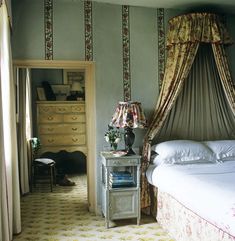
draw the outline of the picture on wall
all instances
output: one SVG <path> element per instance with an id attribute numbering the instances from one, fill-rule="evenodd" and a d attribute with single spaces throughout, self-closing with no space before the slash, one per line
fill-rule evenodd
<path id="1" fill-rule="evenodd" d="M 53 91 L 56 97 L 56 100 L 64 101 L 69 94 L 70 92 L 70 85 L 68 84 L 64 85 L 66 84 L 62 85 L 51 85 Z"/>
<path id="2" fill-rule="evenodd" d="M 83 88 L 84 86 L 84 82 L 85 78 L 84 74 L 85 75 L 84 71 L 76 69 L 75 70 L 65 69 L 64 68 L 63 75 L 64 84 L 70 84 L 68 85 L 72 86 L 73 82 L 80 82 L 80 84 L 81 84 Z"/>
<path id="3" fill-rule="evenodd" d="M 43 101 L 47 100 L 46 97 L 45 93 L 44 88 L 40 87 L 37 87 L 37 90 L 38 100 Z"/>
<path id="4" fill-rule="evenodd" d="M 85 72 L 81 70 L 75 69 L 74 70 L 68 69 L 64 69 L 63 74 L 64 72 L 64 79 L 63 81 L 65 85 L 69 85 L 70 87 L 70 91 L 71 95 L 67 97 L 67 100 L 75 100 L 84 101 L 85 99 Z"/>

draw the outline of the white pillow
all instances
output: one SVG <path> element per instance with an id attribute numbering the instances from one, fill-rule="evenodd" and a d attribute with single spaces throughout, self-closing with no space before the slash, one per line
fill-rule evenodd
<path id="1" fill-rule="evenodd" d="M 217 140 L 215 141 L 205 141 L 204 143 L 213 151 L 215 156 L 216 156 L 217 160 L 221 161 L 228 160 L 235 160 L 235 140 Z"/>
<path id="2" fill-rule="evenodd" d="M 156 162 L 160 163 L 164 162 L 166 164 L 186 164 L 193 163 L 212 162 L 216 162 L 216 158 L 213 158 L 213 153 L 207 146 L 202 143 L 196 141 L 186 140 L 172 140 L 174 141 L 169 141 L 163 142 L 153 146 L 152 147 L 151 149 L 160 155 L 153 161 Z"/>

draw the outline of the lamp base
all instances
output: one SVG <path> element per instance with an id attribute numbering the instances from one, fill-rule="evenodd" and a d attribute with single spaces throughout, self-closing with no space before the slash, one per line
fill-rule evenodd
<path id="1" fill-rule="evenodd" d="M 126 127 L 125 130 L 124 138 L 127 154 L 126 152 L 126 156 L 135 155 L 135 153 L 132 149 L 132 146 L 134 142 L 135 138 L 135 136 L 133 132 L 132 133 L 132 128 L 128 127 Z"/>
<path id="2" fill-rule="evenodd" d="M 126 152 L 125 156 L 137 155 L 136 154 L 133 150 L 132 148 L 128 149 L 127 150 L 127 154 Z"/>

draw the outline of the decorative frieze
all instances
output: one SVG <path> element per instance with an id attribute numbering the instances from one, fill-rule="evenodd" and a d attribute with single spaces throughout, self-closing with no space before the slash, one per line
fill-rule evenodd
<path id="1" fill-rule="evenodd" d="M 93 59 L 93 39 L 92 22 L 92 1 L 84 1 L 84 10 L 85 34 L 85 60 L 88 61 L 92 61 Z"/>
<path id="2" fill-rule="evenodd" d="M 48 60 L 52 60 L 53 58 L 53 0 L 44 0 L 44 20 L 45 38 L 45 59 Z"/>
<path id="3" fill-rule="evenodd" d="M 123 5 L 122 8 L 122 36 L 123 56 L 123 79 L 124 97 L 124 101 L 130 101 L 131 99 L 131 82 L 130 63 L 130 43 L 129 16 L 129 6 Z"/>

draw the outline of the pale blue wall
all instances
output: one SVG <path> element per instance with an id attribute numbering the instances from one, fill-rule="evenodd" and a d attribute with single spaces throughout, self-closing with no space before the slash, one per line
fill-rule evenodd
<path id="1" fill-rule="evenodd" d="M 13 54 L 13 58 L 18 59 L 44 59 L 44 22 L 43 1 L 21 0 L 22 1 L 13 0 L 12 3 L 13 19 L 12 50 Z"/>
<path id="2" fill-rule="evenodd" d="M 84 58 L 85 41 L 84 38 L 84 5 L 82 1 L 69 1 L 57 0 L 53 2 L 53 7 L 54 17 L 53 21 L 54 51 L 54 59 L 61 60 L 83 60 Z"/>

